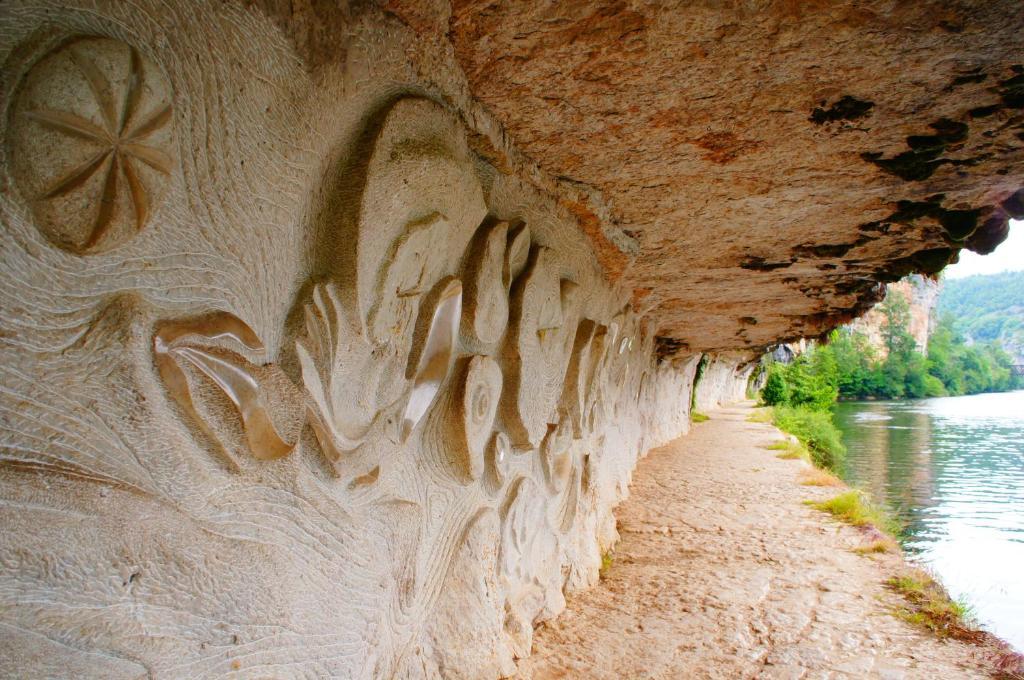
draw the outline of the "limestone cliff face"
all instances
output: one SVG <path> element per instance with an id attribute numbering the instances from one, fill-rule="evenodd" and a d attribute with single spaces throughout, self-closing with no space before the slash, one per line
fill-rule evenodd
<path id="1" fill-rule="evenodd" d="M 941 286 L 939 281 L 921 276 L 913 275 L 887 286 L 887 295 L 901 295 L 907 302 L 909 307 L 908 330 L 915 340 L 919 352 L 926 353 L 928 340 L 936 322 L 936 309 Z M 865 335 L 883 358 L 887 352 L 882 334 L 885 316 L 880 307 L 876 306 L 861 317 L 850 324 L 850 328 Z"/>

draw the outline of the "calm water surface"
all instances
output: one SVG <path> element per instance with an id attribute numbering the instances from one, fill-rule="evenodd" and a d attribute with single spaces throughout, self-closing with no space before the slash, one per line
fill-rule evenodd
<path id="1" fill-rule="evenodd" d="M 906 526 L 906 549 L 936 572 L 955 598 L 963 595 L 974 608 L 980 623 L 1019 649 L 1024 651 L 1024 391 L 900 402 L 849 402 L 836 405 L 836 418 L 848 450 L 846 478 L 889 504 Z"/>

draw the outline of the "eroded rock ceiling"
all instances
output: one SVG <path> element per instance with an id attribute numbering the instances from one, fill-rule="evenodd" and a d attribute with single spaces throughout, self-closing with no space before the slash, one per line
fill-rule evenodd
<path id="1" fill-rule="evenodd" d="M 880 297 L 880 284 L 913 271 L 936 272 L 964 246 L 986 253 L 1005 237 L 1008 215 L 1022 215 L 1024 177 L 1024 5 L 1019 2 L 837 2 L 539 2 L 523 0 L 459 0 L 449 12 L 432 13 L 413 3 L 393 3 L 392 11 L 422 31 L 446 32 L 474 97 L 500 122 L 512 143 L 551 176 L 572 200 L 564 201 L 597 245 L 607 275 L 631 289 L 637 306 L 655 317 L 666 347 L 701 350 L 760 346 L 793 336 L 814 336 L 857 314 Z"/>

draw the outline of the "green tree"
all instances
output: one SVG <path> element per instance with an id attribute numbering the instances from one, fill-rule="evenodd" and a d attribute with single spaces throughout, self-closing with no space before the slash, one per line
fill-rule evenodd
<path id="1" fill-rule="evenodd" d="M 772 406 L 787 403 L 789 399 L 789 390 L 784 378 L 783 373 L 782 365 L 775 363 L 770 367 L 766 381 L 761 393 L 761 399 L 764 404 Z"/>

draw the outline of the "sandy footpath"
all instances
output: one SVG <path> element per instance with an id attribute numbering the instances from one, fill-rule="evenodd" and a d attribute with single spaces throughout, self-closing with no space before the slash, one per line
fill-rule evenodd
<path id="1" fill-rule="evenodd" d="M 954 641 L 941 641 L 890 615 L 900 600 L 881 585 L 900 568 L 901 558 L 894 555 L 860 556 L 850 550 L 866 541 L 862 533 L 802 504 L 801 500 L 830 498 L 837 489 L 801 486 L 796 479 L 805 462 L 779 459 L 764 447 L 781 437 L 771 425 L 746 422 L 753 408 L 741 406 L 713 412 L 709 421 L 695 425 L 689 435 L 650 453 L 636 469 L 629 499 L 617 509 L 621 539 L 600 585 L 569 598 L 567 611 L 536 631 L 533 655 L 519 664 L 521 678 L 930 678 L 986 677 L 982 649 Z"/>

